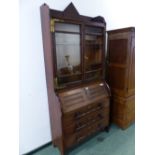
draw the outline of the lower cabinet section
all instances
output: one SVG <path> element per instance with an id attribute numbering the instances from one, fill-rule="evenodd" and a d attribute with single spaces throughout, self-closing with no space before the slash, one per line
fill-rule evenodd
<path id="1" fill-rule="evenodd" d="M 64 138 L 66 139 L 65 142 L 65 146 L 66 148 L 70 148 L 73 145 L 75 145 L 82 141 L 93 134 L 99 131 L 102 131 L 105 127 L 109 125 L 107 120 L 106 119 L 104 120 L 105 119 L 98 121 L 94 122 L 88 126 L 83 128 L 84 129 L 82 129 L 71 134 L 65 134 Z"/>
<path id="2" fill-rule="evenodd" d="M 81 115 L 78 115 L 78 118 L 75 111 L 74 116 L 72 113 L 70 118 L 68 115 L 66 119 L 64 115 L 64 118 L 63 125 L 65 144 L 65 148 L 68 148 L 80 142 L 92 134 L 98 131 L 102 130 L 109 125 L 109 102 L 105 102 L 105 103 L 96 104 L 92 105 L 92 108 L 90 109 L 87 107 L 83 108 L 83 110 L 81 110 L 86 112 L 81 112 Z"/>
<path id="3" fill-rule="evenodd" d="M 132 96 L 124 98 L 123 97 L 113 96 L 112 101 L 112 110 L 111 117 L 113 122 L 123 129 L 125 129 L 135 121 L 135 95 Z"/>
<path id="4" fill-rule="evenodd" d="M 85 140 L 92 135 L 100 131 L 104 131 L 104 129 L 109 127 L 110 109 L 110 103 L 109 94 L 106 85 L 103 83 L 98 83 L 96 84 L 90 85 L 72 90 L 59 93 L 59 99 L 61 103 L 62 115 L 62 128 L 63 144 L 64 150 L 68 150 L 77 144 Z"/>

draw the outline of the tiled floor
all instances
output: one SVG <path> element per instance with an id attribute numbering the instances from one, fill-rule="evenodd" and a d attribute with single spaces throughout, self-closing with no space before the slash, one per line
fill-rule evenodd
<path id="1" fill-rule="evenodd" d="M 117 127 L 113 125 L 111 126 L 110 131 L 109 133 L 103 132 L 97 135 L 88 141 L 87 141 L 81 145 L 74 149 L 68 154 L 71 155 L 134 155 L 135 153 L 135 126 L 134 124 L 125 130 L 122 130 Z M 34 155 L 60 155 L 59 150 L 51 145 L 50 145 L 45 148 L 33 154 Z"/>

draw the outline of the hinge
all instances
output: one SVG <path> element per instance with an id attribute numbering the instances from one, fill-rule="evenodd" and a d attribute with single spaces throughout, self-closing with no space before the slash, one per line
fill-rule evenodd
<path id="1" fill-rule="evenodd" d="M 64 20 L 63 20 L 52 18 L 50 22 L 50 30 L 51 32 L 55 32 L 55 22 L 64 22 Z"/>
<path id="2" fill-rule="evenodd" d="M 50 24 L 50 31 L 53 32 L 54 32 L 54 29 L 55 19 L 51 19 Z"/>

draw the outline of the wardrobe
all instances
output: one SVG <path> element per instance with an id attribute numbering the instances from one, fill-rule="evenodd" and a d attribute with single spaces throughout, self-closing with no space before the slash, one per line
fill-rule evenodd
<path id="1" fill-rule="evenodd" d="M 108 40 L 107 61 L 107 71 L 106 78 L 109 85 L 112 93 L 111 102 L 111 118 L 112 122 L 113 122 L 123 129 L 127 128 L 128 126 L 134 122 L 135 118 L 135 28 L 133 27 L 130 27 L 126 28 L 108 31 Z"/>

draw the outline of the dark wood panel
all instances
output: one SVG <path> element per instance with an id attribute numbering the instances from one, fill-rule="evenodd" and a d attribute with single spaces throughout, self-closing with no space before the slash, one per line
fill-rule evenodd
<path id="1" fill-rule="evenodd" d="M 124 64 L 126 64 L 127 60 L 127 54 L 128 44 L 128 40 L 126 39 L 114 39 L 112 40 L 113 39 L 109 40 L 109 63 Z"/>
<path id="2" fill-rule="evenodd" d="M 123 90 L 123 91 L 125 90 L 127 86 L 126 81 L 126 76 L 125 78 L 126 72 L 126 68 L 117 67 L 109 66 L 108 69 L 108 80 L 110 87 L 114 89 Z"/>

